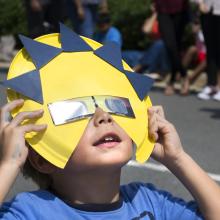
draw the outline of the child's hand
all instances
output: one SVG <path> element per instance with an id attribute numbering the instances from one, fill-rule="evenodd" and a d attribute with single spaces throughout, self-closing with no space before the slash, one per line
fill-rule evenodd
<path id="1" fill-rule="evenodd" d="M 11 120 L 10 116 L 10 112 L 14 109 L 22 106 L 24 101 L 22 100 L 15 100 L 3 106 L 0 110 L 0 156 L 1 156 L 0 160 L 0 164 L 11 164 L 16 165 L 19 169 L 23 165 L 27 157 L 28 153 L 28 148 L 25 144 L 25 133 L 31 132 L 33 131 L 37 132 L 42 131 L 46 128 L 46 125 L 38 125 L 32 124 L 20 125 L 26 119 L 30 119 L 42 117 L 44 111 L 40 110 L 31 112 L 23 112 L 19 113 Z"/>
<path id="2" fill-rule="evenodd" d="M 156 143 L 152 154 L 152 158 L 167 166 L 172 164 L 176 162 L 178 162 L 178 160 L 184 152 L 179 137 L 175 128 L 172 124 L 165 119 L 163 108 L 160 106 L 155 106 L 148 109 L 149 127 L 149 135 Z"/>

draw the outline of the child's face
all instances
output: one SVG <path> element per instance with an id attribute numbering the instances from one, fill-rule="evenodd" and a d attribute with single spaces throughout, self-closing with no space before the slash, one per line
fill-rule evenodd
<path id="1" fill-rule="evenodd" d="M 111 167 L 109 168 L 121 167 L 128 162 L 132 155 L 132 141 L 130 137 L 126 133 L 113 119 L 110 114 L 104 111 L 100 108 L 97 108 L 95 113 L 89 122 L 74 152 L 70 158 L 64 170 L 68 170 L 77 172 L 88 171 L 90 170 Z"/>

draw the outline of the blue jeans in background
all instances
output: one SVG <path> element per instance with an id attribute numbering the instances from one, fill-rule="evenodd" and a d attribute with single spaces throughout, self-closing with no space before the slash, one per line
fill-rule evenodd
<path id="1" fill-rule="evenodd" d="M 94 31 L 96 24 L 98 13 L 98 4 L 84 4 L 83 7 L 85 15 L 84 19 L 83 20 L 79 19 L 76 6 L 73 1 L 74 0 L 66 0 L 67 11 L 72 24 L 74 30 L 77 34 L 88 37 L 89 38 L 93 38 Z"/>
<path id="2" fill-rule="evenodd" d="M 140 65 L 143 67 L 143 71 L 147 71 L 151 73 L 154 72 L 166 73 L 170 71 L 170 64 L 166 49 L 164 44 L 162 40 L 157 40 L 150 46 L 148 50 L 144 51 L 131 50 L 123 51 L 122 54 L 123 59 L 132 67 L 137 66 L 135 65 Z"/>

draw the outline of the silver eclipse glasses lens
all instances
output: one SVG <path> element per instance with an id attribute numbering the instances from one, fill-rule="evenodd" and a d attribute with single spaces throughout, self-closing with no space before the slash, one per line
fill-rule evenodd
<path id="1" fill-rule="evenodd" d="M 113 114 L 127 117 L 131 118 L 135 118 L 135 116 L 128 98 L 109 96 L 90 96 L 88 97 L 83 97 L 65 100 L 63 101 L 59 101 L 48 104 L 48 108 L 53 121 L 55 125 L 59 125 L 78 120 L 84 118 L 92 116 L 95 112 L 96 108 L 99 107 L 103 110 L 111 114 Z"/>

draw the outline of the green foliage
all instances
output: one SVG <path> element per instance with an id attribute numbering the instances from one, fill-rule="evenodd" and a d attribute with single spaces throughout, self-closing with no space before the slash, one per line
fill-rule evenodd
<path id="1" fill-rule="evenodd" d="M 123 37 L 123 42 L 124 48 L 134 49 L 134 48 L 138 49 L 146 47 L 147 39 L 143 34 L 141 30 L 141 27 L 145 19 L 149 14 L 150 0 L 108 0 L 110 11 L 112 15 L 112 20 L 114 25 L 119 28 L 122 33 Z M 27 24 L 25 10 L 23 3 L 23 0 L 0 0 L 0 35 L 10 34 L 17 35 L 18 33 L 27 34 Z"/>
<path id="2" fill-rule="evenodd" d="M 150 4 L 151 0 L 122 0 L 118 1 L 114 0 L 108 0 L 110 12 L 111 12 L 112 20 L 113 24 L 121 31 L 123 38 L 123 48 L 126 49 L 144 49 L 149 41 L 142 32 L 141 28 L 146 17 L 150 15 Z"/>
<path id="3" fill-rule="evenodd" d="M 23 2 L 22 0 L 0 0 L 0 35 L 23 33 L 26 33 L 26 21 L 24 9 Z"/>
<path id="4" fill-rule="evenodd" d="M 145 19 L 150 15 L 150 5 L 153 0 L 108 0 L 109 7 L 112 19 L 113 25 L 117 27 L 121 31 L 123 38 L 123 49 L 145 49 L 150 42 L 149 38 L 146 37 L 142 32 L 141 28 Z M 27 23 L 24 5 L 24 0 L 0 0 L 0 35 L 11 34 L 16 35 L 20 33 L 27 34 Z"/>

